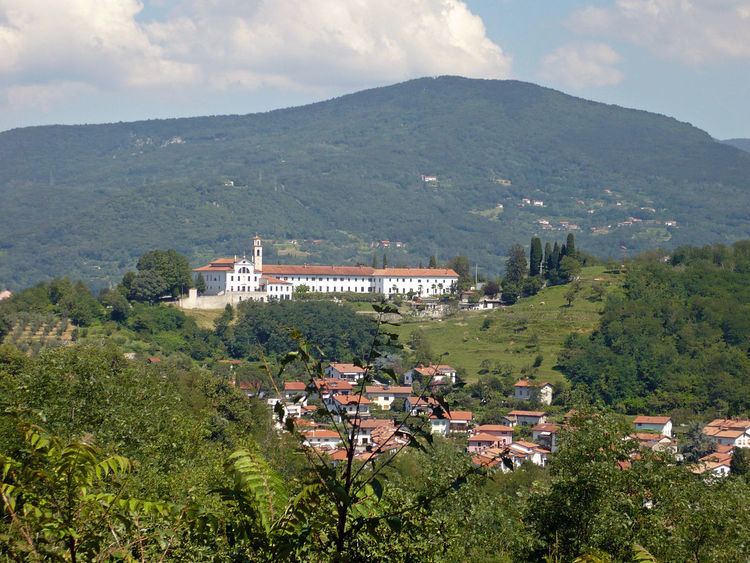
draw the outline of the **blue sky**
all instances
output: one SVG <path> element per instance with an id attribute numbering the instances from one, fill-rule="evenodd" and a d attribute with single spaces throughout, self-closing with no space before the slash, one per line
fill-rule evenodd
<path id="1" fill-rule="evenodd" d="M 108 122 L 164 117 L 253 112 L 306 103 L 373 86 L 389 84 L 416 77 L 444 74 L 527 80 L 590 99 L 668 114 L 706 130 L 717 138 L 750 137 L 750 0 L 389 0 L 356 1 L 328 0 L 31 0 L 0 0 L 0 130 L 35 124 Z"/>

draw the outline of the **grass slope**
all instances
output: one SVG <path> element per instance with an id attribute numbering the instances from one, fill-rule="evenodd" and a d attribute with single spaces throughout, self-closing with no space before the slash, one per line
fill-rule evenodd
<path id="1" fill-rule="evenodd" d="M 486 312 L 465 312 L 448 320 L 436 321 L 407 322 L 398 327 L 402 340 L 407 343 L 411 333 L 417 329 L 423 330 L 435 354 L 449 352 L 445 361 L 455 367 L 465 369 L 469 381 L 475 381 L 479 376 L 483 361 L 488 360 L 493 366 L 497 363 L 511 366 L 515 375 L 519 375 L 523 368 L 531 369 L 537 354 L 542 354 L 545 359 L 536 372 L 538 377 L 554 382 L 563 379 L 562 374 L 554 368 L 565 338 L 572 332 L 590 332 L 596 327 L 605 301 L 595 300 L 592 289 L 595 283 L 604 285 L 608 292 L 620 287 L 620 276 L 606 271 L 604 267 L 590 267 L 583 270 L 580 281 L 580 292 L 569 308 L 564 297 L 570 286 L 566 285 L 543 289 L 538 295 L 523 299 L 513 306 Z M 485 319 L 491 319 L 491 326 L 486 330 L 481 330 Z"/>

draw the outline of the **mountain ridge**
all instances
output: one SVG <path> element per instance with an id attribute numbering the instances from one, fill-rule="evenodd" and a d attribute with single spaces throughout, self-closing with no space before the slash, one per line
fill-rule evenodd
<path id="1" fill-rule="evenodd" d="M 112 124 L 36 126 L 0 132 L 0 198 L 0 283 L 15 287 L 62 273 L 103 285 L 113 282 L 146 249 L 170 246 L 187 253 L 195 263 L 215 255 L 242 253 L 255 231 L 277 242 L 268 255 L 272 261 L 370 263 L 372 242 L 386 239 L 405 243 L 405 250 L 388 249 L 392 260 L 415 264 L 436 253 L 442 260 L 460 252 L 479 262 L 487 275 L 500 271 L 505 249 L 538 233 L 548 240 L 565 237 L 564 224 L 578 224 L 582 245 L 603 255 L 699 241 L 731 240 L 749 235 L 750 225 L 737 209 L 750 202 L 750 155 L 713 140 L 706 132 L 670 117 L 578 98 L 526 82 L 437 77 L 419 79 L 345 95 L 309 105 L 252 114 L 161 119 Z M 521 206 L 524 198 L 544 201 L 544 207 Z M 46 268 L 25 258 L 38 255 Z M 422 181 L 422 175 L 438 177 L 435 183 Z"/>

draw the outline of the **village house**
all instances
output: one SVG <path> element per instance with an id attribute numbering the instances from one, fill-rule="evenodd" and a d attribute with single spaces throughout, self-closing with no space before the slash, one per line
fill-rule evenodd
<path id="1" fill-rule="evenodd" d="M 298 397 L 302 397 L 301 401 L 304 406 L 307 402 L 306 393 L 306 384 L 301 381 L 288 381 L 284 382 L 283 391 L 284 398 L 287 400 L 292 400 Z"/>
<path id="2" fill-rule="evenodd" d="M 431 365 L 426 366 L 420 365 L 408 371 L 404 375 L 404 385 L 413 385 L 414 379 L 420 379 L 426 384 L 429 380 L 434 384 L 455 384 L 457 375 L 456 369 L 449 365 Z"/>
<path id="3" fill-rule="evenodd" d="M 336 416 L 337 422 L 341 420 L 341 415 L 344 414 L 350 418 L 354 417 L 365 418 L 370 417 L 370 405 L 371 401 L 365 397 L 353 394 L 347 395 L 333 395 L 330 400 L 326 405 L 329 409 Z"/>
<path id="4" fill-rule="evenodd" d="M 518 441 L 505 446 L 489 448 L 475 454 L 472 458 L 472 463 L 478 466 L 499 469 L 504 472 L 512 470 L 506 463 L 510 464 L 514 469 L 519 467 L 525 462 L 529 462 L 542 467 L 546 465 L 549 451 L 535 443 L 524 441 Z"/>
<path id="5" fill-rule="evenodd" d="M 336 379 L 340 379 L 355 383 L 364 378 L 366 372 L 364 368 L 355 365 L 350 363 L 330 363 L 324 370 L 325 375 L 330 378 Z"/>
<path id="6" fill-rule="evenodd" d="M 319 398 L 323 403 L 327 405 L 333 395 L 346 395 L 351 393 L 353 389 L 353 385 L 349 381 L 332 378 L 317 378 L 313 380 L 313 386 L 314 390 L 311 394 L 311 398 Z"/>
<path id="7" fill-rule="evenodd" d="M 513 410 L 503 417 L 503 418 L 507 425 L 513 427 L 518 425 L 523 426 L 533 426 L 547 422 L 546 421 L 546 413 L 542 411 Z"/>
<path id="8" fill-rule="evenodd" d="M 393 403 L 396 399 L 407 399 L 412 395 L 413 391 L 411 386 L 403 386 L 375 385 L 375 386 L 365 386 L 365 396 L 373 402 L 377 406 L 384 410 L 390 410 Z"/>
<path id="9" fill-rule="evenodd" d="M 437 434 L 446 435 L 453 432 L 468 432 L 470 424 L 473 418 L 473 413 L 469 411 L 451 411 L 450 413 L 444 412 L 438 415 L 434 414 L 430 415 L 431 430 L 433 434 Z"/>
<path id="10" fill-rule="evenodd" d="M 722 446 L 741 447 L 745 448 L 750 447 L 750 420 L 732 419 L 715 419 L 703 428 L 703 434 L 713 443 L 718 446 Z"/>
<path id="11" fill-rule="evenodd" d="M 484 433 L 475 433 L 468 438 L 468 442 L 467 451 L 470 453 L 480 453 L 487 449 L 501 447 L 499 442 L 501 439 L 496 436 Z"/>
<path id="12" fill-rule="evenodd" d="M 532 429 L 532 441 L 553 453 L 557 451 L 557 435 L 560 428 L 558 425 L 551 423 L 542 423 L 535 425 Z"/>
<path id="13" fill-rule="evenodd" d="M 673 455 L 677 453 L 677 445 L 675 440 L 662 434 L 654 433 L 647 433 L 637 432 L 630 435 L 631 439 L 637 442 L 640 447 L 657 452 L 667 452 L 673 454 Z"/>
<path id="14" fill-rule="evenodd" d="M 336 449 L 341 442 L 341 438 L 337 432 L 329 429 L 316 429 L 303 432 L 304 440 L 303 444 L 307 446 L 322 449 Z"/>
<path id="15" fill-rule="evenodd" d="M 672 434 L 672 421 L 670 417 L 662 416 L 637 416 L 633 421 L 636 432 L 641 432 L 656 433 L 671 438 Z"/>
<path id="16" fill-rule="evenodd" d="M 731 471 L 731 462 L 733 451 L 733 447 L 722 451 L 712 453 L 700 458 L 697 464 L 692 466 L 691 471 L 696 474 L 702 475 L 707 478 L 712 479 L 727 477 Z"/>
<path id="17" fill-rule="evenodd" d="M 505 425 L 486 424 L 484 425 L 480 425 L 474 428 L 474 432 L 477 434 L 483 434 L 492 436 L 496 439 L 498 446 L 509 445 L 513 440 L 513 428 Z"/>
<path id="18" fill-rule="evenodd" d="M 410 396 L 405 399 L 404 408 L 405 412 L 409 412 L 413 416 L 420 414 L 424 414 L 431 413 L 434 407 L 438 406 L 438 402 L 432 397 L 424 397 Z"/>
<path id="19" fill-rule="evenodd" d="M 521 379 L 514 384 L 514 399 L 535 402 L 546 405 L 551 405 L 553 396 L 553 386 L 547 382 L 543 382 L 531 381 L 527 379 Z"/>

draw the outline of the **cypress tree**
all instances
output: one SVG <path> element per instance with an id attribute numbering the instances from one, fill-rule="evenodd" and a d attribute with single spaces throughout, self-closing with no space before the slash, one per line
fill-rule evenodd
<path id="1" fill-rule="evenodd" d="M 561 253 L 559 243 L 555 241 L 551 257 L 551 265 L 549 273 L 556 272 L 559 265 L 561 258 Z"/>
<path id="2" fill-rule="evenodd" d="M 428 267 L 431 269 L 433 269 L 437 268 L 437 261 L 435 255 L 431 255 L 429 259 L 429 263 Z"/>
<path id="3" fill-rule="evenodd" d="M 382 263 L 382 267 L 383 269 L 387 268 L 388 264 L 387 257 L 385 253 L 383 255 Z"/>
<path id="4" fill-rule="evenodd" d="M 374 252 L 372 258 L 372 263 L 371 265 L 373 269 L 377 269 L 377 253 Z"/>
<path id="5" fill-rule="evenodd" d="M 567 236 L 566 243 L 567 251 L 567 255 L 572 257 L 577 258 L 575 243 L 575 239 L 573 233 L 569 233 Z"/>
<path id="6" fill-rule="evenodd" d="M 544 251 L 543 268 L 545 277 L 548 277 L 549 273 L 552 268 L 552 247 L 550 243 L 546 241 Z"/>
<path id="7" fill-rule="evenodd" d="M 542 248 L 541 239 L 537 237 L 533 237 L 531 240 L 529 267 L 529 275 L 532 277 L 540 275 L 543 256 L 543 252 Z"/>

